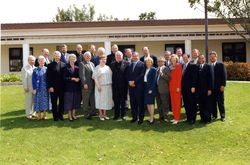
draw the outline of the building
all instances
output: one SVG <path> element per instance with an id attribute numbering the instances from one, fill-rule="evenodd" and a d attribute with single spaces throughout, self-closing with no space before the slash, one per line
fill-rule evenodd
<path id="1" fill-rule="evenodd" d="M 75 45 L 79 43 L 83 45 L 83 49 L 87 51 L 89 44 L 94 44 L 98 47 L 102 46 L 106 49 L 106 53 L 110 53 L 112 44 L 116 43 L 121 51 L 127 48 L 132 48 L 139 52 L 143 46 L 148 46 L 151 53 L 159 56 L 163 54 L 164 50 L 171 50 L 172 52 L 178 47 L 182 47 L 186 53 L 190 54 L 192 49 L 198 48 L 203 54 L 205 49 L 204 42 L 204 19 L 174 19 L 172 20 L 126 21 L 83 22 L 66 22 L 56 23 L 52 22 L 48 23 L 25 23 L 3 24 L 1 26 L 1 73 L 19 72 L 22 66 L 27 63 L 27 58 L 30 53 L 36 56 L 40 55 L 43 48 L 48 48 L 50 51 L 50 55 L 55 50 L 63 43 L 68 44 L 68 50 L 71 52 L 75 51 Z M 250 43 L 245 42 L 243 39 L 230 29 L 224 21 L 220 19 L 209 19 L 209 50 L 215 50 L 219 55 L 219 60 L 228 60 L 246 62 L 250 62 Z"/>

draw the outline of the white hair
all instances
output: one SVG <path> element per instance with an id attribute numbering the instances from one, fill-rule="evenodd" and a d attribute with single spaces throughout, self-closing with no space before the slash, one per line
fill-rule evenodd
<path id="1" fill-rule="evenodd" d="M 39 55 L 38 58 L 38 62 L 42 61 L 40 60 L 46 61 L 45 57 L 43 55 Z"/>
<path id="2" fill-rule="evenodd" d="M 90 51 L 86 51 L 83 56 L 90 55 L 91 57 L 91 55 Z"/>
<path id="3" fill-rule="evenodd" d="M 74 54 L 70 54 L 68 58 L 70 61 L 70 57 L 71 59 L 73 57 L 76 61 L 76 55 Z"/>
<path id="4" fill-rule="evenodd" d="M 34 59 L 35 61 L 36 57 L 32 55 L 29 55 L 28 57 L 28 61 L 30 59 Z"/>
<path id="5" fill-rule="evenodd" d="M 54 55 L 56 55 L 56 54 L 61 56 L 61 52 L 57 51 L 54 51 Z"/>

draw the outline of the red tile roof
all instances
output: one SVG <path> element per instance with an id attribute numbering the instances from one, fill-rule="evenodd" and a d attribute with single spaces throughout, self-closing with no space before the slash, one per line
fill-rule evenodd
<path id="1" fill-rule="evenodd" d="M 142 20 L 121 21 L 112 21 L 92 22 L 54 22 L 34 23 L 19 23 L 1 24 L 1 29 L 4 30 L 26 29 L 41 29 L 62 28 L 76 28 L 97 27 L 121 27 L 142 26 L 167 26 L 196 25 L 203 25 L 204 23 L 204 19 L 170 19 L 168 20 L 148 20 L 140 21 Z M 209 24 L 212 25 L 222 24 L 226 24 L 225 20 L 219 19 L 209 19 Z"/>

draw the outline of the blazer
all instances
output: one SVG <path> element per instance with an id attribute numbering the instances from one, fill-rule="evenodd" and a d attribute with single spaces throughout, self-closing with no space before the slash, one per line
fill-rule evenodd
<path id="1" fill-rule="evenodd" d="M 99 57 L 96 55 L 95 54 L 91 54 L 91 62 L 94 63 L 95 66 L 99 65 Z"/>
<path id="2" fill-rule="evenodd" d="M 156 85 L 157 79 L 156 81 L 157 73 L 157 69 L 153 67 L 151 67 L 147 75 L 147 83 L 146 81 L 147 89 L 146 87 L 147 91 L 144 92 L 149 93 L 147 92 L 152 91 L 152 94 L 155 95 L 156 95 L 156 88 L 157 90 Z"/>
<path id="3" fill-rule="evenodd" d="M 197 65 L 189 62 L 186 68 L 184 72 L 183 70 L 182 79 L 182 91 L 185 92 L 191 92 L 191 88 L 193 87 L 196 88 L 197 86 L 197 80 L 198 72 Z M 183 64 L 183 68 L 184 66 L 186 64 Z"/>
<path id="4" fill-rule="evenodd" d="M 157 68 L 158 64 L 157 66 L 157 57 L 154 55 L 150 55 L 150 56 L 153 60 L 153 67 Z M 144 56 L 140 58 L 140 61 L 144 62 Z"/>
<path id="5" fill-rule="evenodd" d="M 35 67 L 32 68 L 32 66 L 28 64 L 29 65 L 24 66 L 21 71 L 22 80 L 22 84 L 24 89 L 28 89 L 30 93 L 31 91 L 32 93 L 33 88 L 32 87 L 32 78 L 33 70 Z"/>
<path id="6" fill-rule="evenodd" d="M 58 63 L 54 61 L 48 65 L 47 70 L 47 78 L 48 88 L 54 87 L 53 88 L 56 90 L 62 90 L 63 88 L 64 83 L 63 82 L 63 73 L 64 69 L 66 66 L 66 64 L 60 61 Z"/>
<path id="7" fill-rule="evenodd" d="M 227 76 L 226 69 L 223 63 L 219 62 L 216 62 L 215 66 L 213 67 L 212 65 L 212 70 L 214 82 L 214 90 L 219 91 L 221 86 L 226 86 L 226 82 Z"/>
<path id="8" fill-rule="evenodd" d="M 128 62 L 124 60 L 119 63 L 117 62 L 116 61 L 112 63 L 110 68 L 111 68 L 113 74 L 112 75 L 112 84 L 113 88 L 125 89 L 124 88 L 127 90 L 128 86 L 127 75 L 128 68 L 129 66 L 129 62 Z"/>
<path id="9" fill-rule="evenodd" d="M 145 66 L 143 62 L 141 61 L 137 61 L 136 65 L 135 66 L 133 71 L 133 63 L 134 62 L 130 63 L 127 74 L 127 80 L 130 81 L 135 81 L 135 88 L 143 88 L 144 84 L 142 83 L 144 83 L 143 79 L 144 81 Z"/>
<path id="10" fill-rule="evenodd" d="M 169 87 L 170 75 L 170 71 L 169 67 L 165 66 L 162 66 L 161 71 L 163 74 L 164 75 L 160 75 L 158 70 L 157 73 L 157 85 L 158 93 L 163 94 L 168 93 L 169 91 Z"/>
<path id="11" fill-rule="evenodd" d="M 92 78 L 94 67 L 95 69 L 95 65 L 91 62 L 82 61 L 81 63 L 80 61 L 79 68 L 79 78 L 80 76 L 82 86 L 86 84 L 87 84 L 89 89 L 92 90 L 90 89 L 94 89 L 95 84 L 93 79 Z M 91 68 L 92 65 L 93 70 Z"/>
<path id="12" fill-rule="evenodd" d="M 181 89 L 182 73 L 182 68 L 181 64 L 177 63 L 174 69 L 173 70 L 171 64 L 170 67 L 170 73 L 171 79 L 169 83 L 169 88 L 170 92 L 176 92 L 177 87 L 178 88 Z"/>
<path id="13" fill-rule="evenodd" d="M 207 95 L 207 91 L 213 89 L 213 85 L 212 70 L 211 65 L 205 63 L 201 69 L 199 64 L 198 66 L 197 64 L 198 69 L 199 69 L 198 73 L 197 90 L 198 94 Z"/>
<path id="14" fill-rule="evenodd" d="M 71 66 L 68 64 L 67 64 L 63 72 L 63 78 L 65 83 L 64 87 L 64 91 L 67 92 L 80 92 L 81 90 L 80 85 L 80 81 L 78 82 L 74 82 L 76 81 L 71 80 L 72 77 L 79 78 L 79 70 L 78 66 L 75 66 L 74 70 L 72 72 Z"/>

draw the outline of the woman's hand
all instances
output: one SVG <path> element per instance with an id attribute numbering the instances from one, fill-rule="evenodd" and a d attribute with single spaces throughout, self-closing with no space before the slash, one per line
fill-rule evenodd
<path id="1" fill-rule="evenodd" d="M 149 89 L 148 94 L 152 94 L 152 90 L 150 90 Z"/>
<path id="2" fill-rule="evenodd" d="M 35 95 L 36 94 L 36 90 L 34 90 L 31 92 Z"/>
<path id="3" fill-rule="evenodd" d="M 100 86 L 97 87 L 97 88 L 100 93 L 101 91 L 102 90 Z"/>
<path id="4" fill-rule="evenodd" d="M 176 91 L 178 94 L 180 92 L 180 88 L 177 88 Z"/>
<path id="5" fill-rule="evenodd" d="M 88 90 L 88 85 L 86 84 L 84 84 L 84 89 L 87 90 Z"/>

